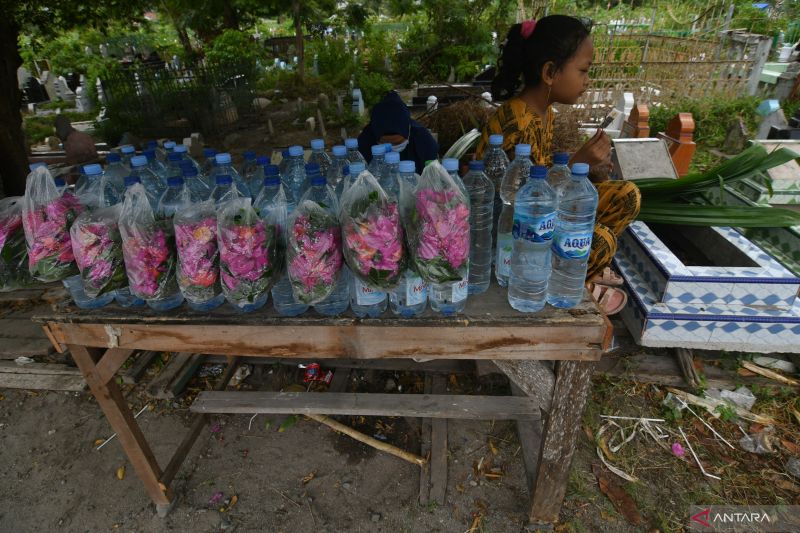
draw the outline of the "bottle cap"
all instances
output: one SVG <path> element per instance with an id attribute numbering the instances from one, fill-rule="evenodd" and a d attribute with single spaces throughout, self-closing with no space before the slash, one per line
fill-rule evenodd
<path id="1" fill-rule="evenodd" d="M 182 169 L 191 167 L 193 168 L 194 166 L 193 162 L 187 159 L 182 159 L 178 161 L 178 167 Z"/>
<path id="2" fill-rule="evenodd" d="M 442 161 L 442 164 L 447 171 L 450 172 L 458 171 L 459 163 L 458 159 L 452 158 L 447 158 Z"/>
<path id="3" fill-rule="evenodd" d="M 154 140 L 150 140 L 145 143 L 145 150 L 154 150 L 158 147 L 158 143 Z"/>
<path id="4" fill-rule="evenodd" d="M 553 163 L 556 165 L 567 165 L 569 161 L 569 153 L 565 152 L 555 152 L 553 155 Z"/>
<path id="5" fill-rule="evenodd" d="M 55 177 L 54 179 L 54 183 L 56 187 L 64 187 L 66 184 L 63 178 L 61 177 Z"/>
<path id="6" fill-rule="evenodd" d="M 546 178 L 547 172 L 547 167 L 540 165 L 533 165 L 530 169 L 529 175 L 531 179 L 542 179 Z"/>
<path id="7" fill-rule="evenodd" d="M 400 159 L 400 154 L 396 152 L 392 151 L 386 153 L 385 160 L 388 164 L 395 164 L 399 163 Z"/>
<path id="8" fill-rule="evenodd" d="M 168 140 L 163 143 L 163 147 L 167 150 L 171 150 L 175 148 L 176 144 L 174 141 L 172 141 Z"/>
<path id="9" fill-rule="evenodd" d="M 483 161 L 479 160 L 474 160 L 469 162 L 469 170 L 472 171 L 483 171 L 485 167 Z"/>
<path id="10" fill-rule="evenodd" d="M 504 138 L 503 135 L 498 134 L 494 134 L 489 136 L 489 142 L 490 146 L 502 146 Z"/>
<path id="11" fill-rule="evenodd" d="M 587 176 L 589 172 L 589 165 L 584 163 L 576 163 L 571 166 L 571 171 L 574 176 Z"/>
<path id="12" fill-rule="evenodd" d="M 122 153 L 127 155 L 130 154 L 135 153 L 135 148 L 131 145 L 124 145 L 120 147 L 121 154 Z"/>
<path id="13" fill-rule="evenodd" d="M 220 174 L 215 177 L 215 183 L 218 185 L 228 185 L 232 183 L 232 178 L 230 175 L 226 174 Z"/>
<path id="14" fill-rule="evenodd" d="M 138 155 L 140 156 L 135 156 L 131 158 L 130 164 L 132 168 L 136 168 L 144 166 L 146 166 L 148 162 L 146 157 L 144 156 Z"/>
<path id="15" fill-rule="evenodd" d="M 37 168 L 42 167 L 46 168 L 48 167 L 47 163 L 43 162 L 37 162 L 29 165 L 30 172 L 36 169 Z"/>
<path id="16" fill-rule="evenodd" d="M 142 155 L 146 157 L 148 161 L 152 161 L 155 157 L 155 149 L 147 149 L 142 152 Z"/>
<path id="17" fill-rule="evenodd" d="M 109 164 L 115 162 L 119 162 L 121 159 L 120 155 L 114 152 L 109 152 L 106 156 L 106 160 L 107 164 Z"/>
<path id="18" fill-rule="evenodd" d="M 259 156 L 257 157 L 256 158 L 256 163 L 258 166 L 262 166 L 266 165 L 270 163 L 270 158 L 266 156 Z"/>
<path id="19" fill-rule="evenodd" d="M 141 181 L 138 175 L 134 174 L 130 175 L 129 175 L 124 178 L 124 184 L 126 187 L 130 187 L 135 184 L 140 183 L 141 183 Z"/>
<path id="20" fill-rule="evenodd" d="M 98 164 L 90 164 L 83 167 L 84 174 L 88 176 L 99 175 L 103 173 L 101 166 Z"/>
<path id="21" fill-rule="evenodd" d="M 264 166 L 265 177 L 266 176 L 278 176 L 279 174 L 279 167 L 276 165 L 268 164 Z"/>
<path id="22" fill-rule="evenodd" d="M 194 165 L 190 165 L 188 166 L 182 167 L 182 175 L 185 177 L 196 177 L 198 174 L 198 172 Z"/>
<path id="23" fill-rule="evenodd" d="M 385 145 L 381 144 L 377 144 L 379 145 L 373 145 L 371 148 L 371 152 L 373 156 L 382 155 L 386 153 Z"/>
<path id="24" fill-rule="evenodd" d="M 219 153 L 215 155 L 215 160 L 218 165 L 229 165 L 231 162 L 231 155 L 228 153 Z"/>
<path id="25" fill-rule="evenodd" d="M 315 174 L 316 175 L 320 175 L 320 168 L 318 164 L 314 163 L 309 163 L 305 165 L 305 171 L 306 175 L 310 178 L 313 178 Z"/>
<path id="26" fill-rule="evenodd" d="M 346 146 L 342 145 L 336 145 L 332 147 L 332 152 L 335 157 L 342 157 L 346 156 L 347 149 Z"/>
<path id="27" fill-rule="evenodd" d="M 296 146 L 291 146 L 289 149 L 289 156 L 296 157 L 302 156 L 304 151 L 303 150 L 302 146 L 294 145 Z"/>
<path id="28" fill-rule="evenodd" d="M 203 150 L 203 154 L 204 158 L 212 158 L 216 155 L 217 151 L 215 149 L 211 148 L 204 148 Z"/>
<path id="29" fill-rule="evenodd" d="M 400 161 L 399 166 L 399 171 L 402 173 L 412 173 L 416 171 L 416 166 L 414 161 L 404 160 L 405 161 Z"/>
<path id="30" fill-rule="evenodd" d="M 264 178 L 263 183 L 265 187 L 275 186 L 280 184 L 280 178 L 276 175 L 268 175 Z"/>
<path id="31" fill-rule="evenodd" d="M 313 175 L 310 180 L 310 184 L 313 186 L 322 186 L 326 185 L 327 181 L 325 177 L 320 175 Z"/>
<path id="32" fill-rule="evenodd" d="M 169 187 L 175 187 L 183 185 L 184 182 L 183 177 L 179 176 L 172 176 L 168 178 L 167 183 Z"/>
<path id="33" fill-rule="evenodd" d="M 242 155 L 245 160 L 251 160 L 256 158 L 256 155 L 255 151 L 247 150 L 248 151 L 244 151 Z"/>
<path id="34" fill-rule="evenodd" d="M 519 144 L 515 146 L 515 156 L 522 156 L 529 157 L 531 154 L 531 145 L 527 144 Z"/>
<path id="35" fill-rule="evenodd" d="M 390 143 L 385 143 L 383 144 L 385 153 L 391 152 L 392 150 L 392 146 L 394 146 Z"/>
<path id="36" fill-rule="evenodd" d="M 180 161 L 182 160 L 182 154 L 177 152 L 178 151 L 174 151 L 167 154 L 167 160 L 171 162 Z"/>
<path id="37" fill-rule="evenodd" d="M 355 138 L 349 138 L 345 140 L 345 147 L 348 149 L 358 149 L 358 140 Z"/>
<path id="38" fill-rule="evenodd" d="M 365 170 L 365 164 L 362 162 L 351 162 L 349 166 L 350 175 L 357 176 L 362 172 Z"/>
<path id="39" fill-rule="evenodd" d="M 174 147 L 173 152 L 181 154 L 186 153 L 188 152 L 188 148 L 184 145 L 183 144 L 179 144 Z"/>
<path id="40" fill-rule="evenodd" d="M 310 141 L 310 145 L 312 149 L 313 150 L 323 150 L 325 146 L 325 143 L 323 139 L 313 139 Z"/>

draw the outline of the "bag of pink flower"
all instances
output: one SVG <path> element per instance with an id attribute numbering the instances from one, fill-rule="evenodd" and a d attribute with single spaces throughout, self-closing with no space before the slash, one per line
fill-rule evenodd
<path id="1" fill-rule="evenodd" d="M 344 258 L 354 275 L 370 287 L 377 290 L 393 289 L 396 285 L 405 268 L 406 256 L 403 232 L 397 198 L 388 196 L 371 173 L 365 170 L 356 179 L 344 194 L 341 201 L 341 220 Z"/>
<path id="2" fill-rule="evenodd" d="M 22 209 L 23 224 L 28 250 L 28 264 L 31 275 L 40 281 L 49 282 L 62 280 L 78 273 L 74 258 L 70 237 L 70 229 L 75 219 L 83 209 L 75 197 L 69 192 L 61 193 L 55 184 L 52 176 L 46 167 L 38 167 L 28 175 Z"/>
<path id="3" fill-rule="evenodd" d="M 28 268 L 28 256 L 25 236 L 22 224 L 22 197 L 7 197 L 0 200 L 0 292 L 5 292 L 32 285 L 36 282 L 31 278 Z"/>
<path id="4" fill-rule="evenodd" d="M 440 163 L 435 161 L 426 166 L 415 188 L 401 182 L 401 213 L 407 234 L 409 253 L 415 269 L 422 278 L 431 283 L 444 283 L 462 280 L 467 274 L 469 252 L 470 248 L 469 201 L 461 187 L 453 179 Z"/>
<path id="5" fill-rule="evenodd" d="M 331 208 L 324 207 L 311 200 L 306 200 L 300 203 L 289 218 L 287 229 L 287 246 L 286 255 L 288 275 L 296 300 L 309 305 L 317 304 L 329 296 L 338 280 L 342 266 L 341 237 L 340 223 Z"/>
<path id="6" fill-rule="evenodd" d="M 140 183 L 127 189 L 120 213 L 119 227 L 122 239 L 123 256 L 131 293 L 136 297 L 146 300 L 151 307 L 159 309 L 166 309 L 161 303 L 176 301 L 179 306 L 181 301 L 176 280 L 176 254 L 172 219 L 157 219 L 152 208 L 146 191 Z"/>
<path id="7" fill-rule="evenodd" d="M 95 298 L 108 292 L 128 285 L 123 259 L 122 244 L 118 223 L 122 206 L 118 204 L 113 206 L 92 211 L 84 211 L 74 222 L 70 231 L 73 251 L 77 265 L 80 271 L 84 291 L 88 297 Z"/>
<path id="8" fill-rule="evenodd" d="M 178 257 L 177 278 L 180 289 L 190 306 L 198 310 L 215 307 L 223 303 L 224 299 L 220 300 L 221 290 L 219 270 L 219 252 L 217 238 L 217 217 L 213 200 L 189 204 L 174 214 L 174 227 Z"/>
<path id="9" fill-rule="evenodd" d="M 228 302 L 238 309 L 245 312 L 253 311 L 264 305 L 268 298 L 269 290 L 280 274 L 282 265 L 278 247 L 279 235 L 278 221 L 261 219 L 253 207 L 250 198 L 232 198 L 223 203 L 217 215 L 218 237 L 220 253 L 220 268 L 223 292 Z"/>

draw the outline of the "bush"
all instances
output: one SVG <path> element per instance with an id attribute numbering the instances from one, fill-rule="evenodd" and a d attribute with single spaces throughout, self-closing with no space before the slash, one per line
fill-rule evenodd
<path id="1" fill-rule="evenodd" d="M 229 66 L 243 66 L 254 69 L 257 61 L 262 58 L 263 54 L 259 46 L 252 37 L 242 31 L 227 29 L 215 39 L 205 55 L 207 62 L 212 65 Z"/>
<path id="2" fill-rule="evenodd" d="M 367 107 L 371 107 L 380 101 L 386 93 L 394 88 L 394 83 L 385 74 L 377 73 L 370 73 L 361 71 L 356 74 L 355 84 L 362 90 L 362 96 Z"/>
<path id="3" fill-rule="evenodd" d="M 694 139 L 696 143 L 715 148 L 721 148 L 729 129 L 740 116 L 742 118 L 750 133 L 754 133 L 757 126 L 757 116 L 755 111 L 760 101 L 760 97 L 744 97 L 729 99 L 722 97 L 708 97 L 700 99 L 682 99 L 667 105 L 650 108 L 650 126 L 652 135 L 664 131 L 669 121 L 679 112 L 688 112 L 692 113 L 695 123 Z"/>

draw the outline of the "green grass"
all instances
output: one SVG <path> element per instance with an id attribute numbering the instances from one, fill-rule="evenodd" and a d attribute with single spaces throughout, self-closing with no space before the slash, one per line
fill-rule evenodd
<path id="1" fill-rule="evenodd" d="M 49 136 L 55 135 L 55 131 L 54 126 L 57 115 L 56 114 L 44 116 L 28 115 L 23 115 L 23 128 L 29 145 L 38 144 L 42 142 Z M 73 122 L 89 121 L 95 119 L 96 113 L 92 112 L 65 111 L 63 114 Z"/>

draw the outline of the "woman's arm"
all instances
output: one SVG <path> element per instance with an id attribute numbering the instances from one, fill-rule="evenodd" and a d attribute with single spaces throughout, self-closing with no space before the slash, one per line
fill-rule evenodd
<path id="1" fill-rule="evenodd" d="M 611 166 L 611 140 L 602 130 L 598 129 L 594 136 L 587 141 L 584 145 L 575 152 L 570 160 L 570 165 L 576 163 L 586 163 L 591 167 L 600 170 L 605 170 Z"/>

